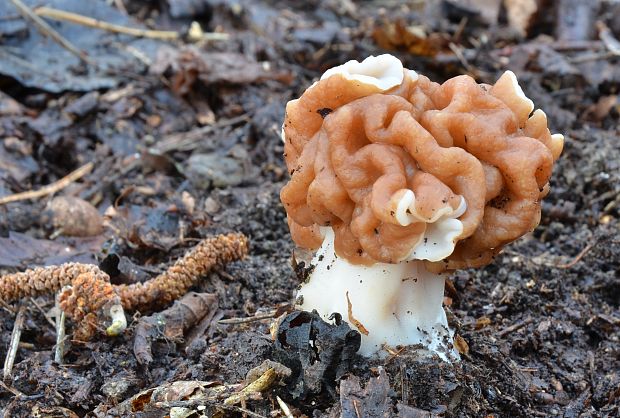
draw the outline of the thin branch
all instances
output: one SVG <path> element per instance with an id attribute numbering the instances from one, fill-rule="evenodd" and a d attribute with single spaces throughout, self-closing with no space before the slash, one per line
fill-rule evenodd
<path id="1" fill-rule="evenodd" d="M 26 396 L 21 392 L 13 387 L 6 384 L 1 380 L 0 381 L 0 386 L 8 392 L 11 393 L 16 397 L 21 398 L 26 398 Z"/>
<path id="2" fill-rule="evenodd" d="M 12 202 L 30 199 L 35 199 L 56 193 L 87 174 L 93 169 L 94 165 L 91 161 L 66 176 L 55 182 L 41 188 L 41 189 L 34 191 L 29 191 L 15 194 L 3 197 L 0 198 L 0 205 Z M 19 0 L 10 0 L 14 2 Z"/>
<path id="3" fill-rule="evenodd" d="M 20 0 L 10 0 L 22 16 L 33 23 L 40 32 L 45 36 L 49 37 L 80 59 L 88 64 L 95 65 L 87 56 L 84 52 L 80 50 L 55 30 L 46 22 L 36 14 L 25 4 Z"/>
<path id="4" fill-rule="evenodd" d="M 10 342 L 9 348 L 5 359 L 3 373 L 3 380 L 6 381 L 10 379 L 21 336 L 23 325 L 25 318 L 25 305 L 22 304 L 19 309 L 15 320 Z"/>
<path id="5" fill-rule="evenodd" d="M 59 21 L 64 21 L 88 27 L 104 30 L 115 33 L 119 33 L 139 37 L 166 40 L 173 40 L 181 38 L 179 33 L 174 31 L 151 30 L 129 27 L 110 23 L 79 14 L 61 10 L 48 7 L 39 7 L 34 10 L 35 15 Z"/>
<path id="6" fill-rule="evenodd" d="M 75 13 L 48 7 L 40 7 L 34 10 L 35 15 L 59 21 L 65 21 L 84 26 L 137 37 L 165 40 L 173 40 L 180 39 L 181 35 L 175 31 L 153 30 L 130 27 L 111 23 Z M 199 35 L 195 35 L 189 40 L 200 41 L 225 40 L 229 39 L 229 35 L 225 33 L 209 32 L 204 32 L 200 31 Z"/>
<path id="7" fill-rule="evenodd" d="M 269 319 L 273 318 L 277 311 L 272 309 L 271 311 L 264 313 L 255 315 L 251 317 L 232 318 L 219 320 L 217 324 L 224 324 L 228 325 L 235 324 L 240 324 L 249 323 L 262 320 Z"/>
<path id="8" fill-rule="evenodd" d="M 54 361 L 59 364 L 63 364 L 64 360 L 65 346 L 65 312 L 61 309 L 58 294 L 55 299 L 56 315 L 56 341 L 54 357 Z"/>
<path id="9" fill-rule="evenodd" d="M 47 322 L 53 327 L 51 328 L 55 328 L 55 323 L 50 318 L 41 305 L 37 302 L 35 298 L 31 297 L 30 296 L 30 300 L 44 317 Z"/>
<path id="10" fill-rule="evenodd" d="M 529 317 L 524 320 L 519 321 L 512 325 L 505 328 L 498 333 L 498 337 L 503 337 L 533 322 L 535 320 L 531 317 Z"/>

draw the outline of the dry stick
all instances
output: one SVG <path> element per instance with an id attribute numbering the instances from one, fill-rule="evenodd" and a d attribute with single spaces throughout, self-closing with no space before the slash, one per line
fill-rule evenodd
<path id="1" fill-rule="evenodd" d="M 150 30 L 128 27 L 110 23 L 79 14 L 61 10 L 48 7 L 40 7 L 33 10 L 36 15 L 60 21 L 65 21 L 83 26 L 105 30 L 111 32 L 125 34 L 138 37 L 167 40 L 174 40 L 180 37 L 178 33 L 174 31 L 170 31 Z"/>
<path id="2" fill-rule="evenodd" d="M 63 364 L 64 360 L 65 338 L 65 319 L 66 315 L 64 311 L 61 309 L 59 301 L 59 295 L 57 295 L 55 299 L 56 315 L 56 344 L 55 348 L 54 361 L 59 364 Z"/>
<path id="3" fill-rule="evenodd" d="M 240 407 L 232 405 L 218 405 L 218 407 L 224 409 L 244 414 L 241 416 L 247 416 L 255 418 L 267 418 L 266 416 L 253 412 L 245 408 Z"/>
<path id="4" fill-rule="evenodd" d="M 505 328 L 497 334 L 501 337 L 505 337 L 504 336 L 533 322 L 534 320 L 531 316 L 526 319 L 518 322 L 510 326 Z"/>
<path id="5" fill-rule="evenodd" d="M 268 312 L 260 314 L 255 315 L 251 317 L 232 318 L 224 319 L 218 321 L 219 324 L 228 324 L 226 325 L 235 324 L 240 324 L 249 323 L 262 320 L 274 318 L 275 313 L 276 314 L 277 310 L 273 310 Z"/>
<path id="6" fill-rule="evenodd" d="M 22 16 L 33 23 L 42 34 L 49 37 L 80 59 L 89 64 L 94 65 L 94 63 L 88 58 L 84 52 L 80 50 L 56 31 L 46 22 L 36 14 L 26 5 L 20 0 L 10 0 L 14 5 Z"/>
<path id="7" fill-rule="evenodd" d="M 30 199 L 35 199 L 56 193 L 87 174 L 93 169 L 94 165 L 91 161 L 83 166 L 70 173 L 66 176 L 55 182 L 43 187 L 38 190 L 19 193 L 0 198 L 0 205 L 12 202 Z M 14 2 L 18 0 L 10 0 Z"/>
<path id="8" fill-rule="evenodd" d="M 149 152 L 158 155 L 167 153 L 173 151 L 188 151 L 196 147 L 196 145 L 204 139 L 205 135 L 210 133 L 216 129 L 231 126 L 240 123 L 249 121 L 251 118 L 248 113 L 222 121 L 219 121 L 214 124 L 206 126 L 186 132 L 180 132 L 171 134 L 163 137 L 158 141 L 157 145 L 148 149 Z"/>
<path id="9" fill-rule="evenodd" d="M 55 328 L 56 324 L 50 318 L 46 313 L 42 306 L 38 303 L 34 297 L 29 297 L 30 300 L 44 317 L 47 322 L 54 328 Z"/>
<path id="10" fill-rule="evenodd" d="M 37 15 L 49 18 L 54 20 L 65 21 L 83 26 L 95 28 L 115 33 L 119 33 L 139 37 L 166 40 L 175 40 L 180 38 L 180 34 L 175 31 L 152 30 L 129 27 L 110 23 L 86 16 L 62 10 L 46 7 L 40 7 L 34 10 Z M 202 33 L 200 40 L 225 40 L 229 38 L 228 34 L 222 33 Z"/>
<path id="11" fill-rule="evenodd" d="M 113 1 L 115 5 L 119 10 L 125 14 L 128 14 L 128 12 L 123 2 L 123 0 L 113 0 Z"/>
<path id="12" fill-rule="evenodd" d="M 25 305 L 22 304 L 19 309 L 17 315 L 15 319 L 14 326 L 12 333 L 8 352 L 5 359 L 3 373 L 3 380 L 6 381 L 10 379 L 21 336 L 21 333 L 25 317 Z"/>
<path id="13" fill-rule="evenodd" d="M 24 398 L 25 396 L 23 393 L 16 389 L 11 386 L 6 385 L 1 379 L 0 381 L 0 387 L 11 393 L 16 397 L 20 397 Z"/>
<path id="14" fill-rule="evenodd" d="M 16 314 L 16 310 L 11 306 L 6 303 L 1 297 L 0 299 L 0 307 L 11 314 Z"/>

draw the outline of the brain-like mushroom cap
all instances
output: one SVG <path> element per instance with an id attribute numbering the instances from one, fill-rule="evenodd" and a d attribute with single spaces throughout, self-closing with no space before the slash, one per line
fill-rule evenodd
<path id="1" fill-rule="evenodd" d="M 359 62 L 353 61 L 330 70 L 298 99 L 288 103 L 283 131 L 285 159 L 292 177 L 281 193 L 293 239 L 302 247 L 317 248 L 322 242 L 321 227 L 334 228 L 336 253 L 355 264 L 394 263 L 415 258 L 435 262 L 435 269 L 453 269 L 487 264 L 503 246 L 533 229 L 540 220 L 540 199 L 546 194 L 553 164 L 563 149 L 563 136 L 549 134 L 545 113 L 537 109 L 532 115 L 533 103 L 524 94 L 512 72 L 507 72 L 493 85 L 478 84 L 469 76 L 455 77 L 440 85 L 403 67 L 396 57 L 382 55 Z"/>

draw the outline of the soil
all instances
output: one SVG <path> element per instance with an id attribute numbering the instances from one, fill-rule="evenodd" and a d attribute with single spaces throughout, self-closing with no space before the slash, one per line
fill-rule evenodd
<path id="1" fill-rule="evenodd" d="M 193 42 L 186 37 L 173 41 L 136 38 L 52 20 L 54 29 L 87 53 L 94 65 L 81 61 L 28 24 L 8 1 L 0 9 L 0 128 L 0 197 L 42 188 L 92 161 L 94 169 L 55 194 L 88 201 L 98 209 L 103 227 L 91 238 L 62 236 L 67 215 L 49 209 L 50 195 L 0 205 L 0 274 L 70 261 L 97 263 L 117 283 L 144 280 L 164 270 L 202 237 L 233 231 L 244 232 L 252 242 L 249 256 L 207 275 L 193 291 L 217 295 L 217 304 L 196 334 L 185 324 L 185 338 L 154 338 L 152 363 L 140 364 L 134 353 L 134 332 L 147 312 L 134 313 L 126 333 L 113 339 L 101 333 L 88 343 L 72 340 L 70 319 L 63 364 L 54 361 L 55 329 L 50 319 L 54 304 L 53 295 L 23 300 L 0 308 L 0 358 L 6 357 L 18 306 L 26 309 L 21 341 L 11 374 L 0 387 L 0 407 L 5 417 L 160 416 L 193 416 L 285 417 L 277 396 L 289 406 L 292 416 L 337 417 L 453 417 L 620 416 L 620 134 L 619 69 L 620 7 L 614 2 L 602 2 L 576 30 L 563 20 L 560 8 L 571 2 L 538 3 L 539 10 L 523 26 L 514 23 L 506 6 L 490 18 L 481 1 L 462 2 L 359 2 L 320 0 L 310 2 L 198 0 L 86 2 L 55 0 L 45 4 L 119 24 L 186 32 L 191 22 L 199 22 L 205 32 L 227 32 L 228 38 Z M 449 319 L 460 339 L 461 362 L 451 364 L 428 358 L 410 347 L 379 361 L 353 355 L 355 340 L 341 325 L 328 325 L 309 315 L 287 319 L 274 331 L 273 318 L 288 313 L 304 271 L 303 254 L 293 248 L 278 192 L 288 178 L 280 135 L 285 103 L 301 94 L 325 69 L 345 61 L 386 52 L 397 55 L 405 65 L 438 81 L 468 73 L 481 82 L 493 82 L 506 68 L 516 72 L 527 95 L 548 114 L 552 131 L 565 133 L 565 149 L 555 168 L 539 228 L 508 246 L 488 267 L 454 272 L 448 283 L 445 301 Z M 247 374 L 267 360 L 280 362 L 279 380 L 258 394 L 230 406 L 214 395 L 196 403 L 191 396 L 244 382 Z M 310 333 L 327 347 L 319 359 L 306 351 Z M 290 333 L 301 349 L 281 343 L 281 333 Z M 171 397 L 157 402 L 152 387 Z"/>

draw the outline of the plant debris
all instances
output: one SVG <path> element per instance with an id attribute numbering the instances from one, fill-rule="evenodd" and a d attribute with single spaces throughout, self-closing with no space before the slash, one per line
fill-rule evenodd
<path id="1" fill-rule="evenodd" d="M 289 314 L 280 322 L 275 339 L 275 349 L 273 358 L 291 369 L 292 375 L 287 387 L 289 393 L 293 398 L 306 399 L 312 395 L 317 395 L 321 394 L 334 397 L 336 382 L 350 370 L 356 352 L 359 348 L 361 338 L 359 332 L 352 330 L 347 323 L 343 321 L 337 313 L 335 317 L 335 324 L 328 324 L 316 313 L 301 311 Z"/>
<path id="2" fill-rule="evenodd" d="M 179 342 L 183 340 L 184 333 L 193 328 L 200 321 L 207 316 L 212 319 L 218 307 L 217 297 L 212 294 L 190 292 L 175 302 L 173 306 L 161 312 L 145 317 L 140 318 L 134 334 L 133 352 L 139 364 L 147 365 L 153 361 L 152 349 L 151 345 L 155 339 L 162 338 L 171 343 Z"/>

